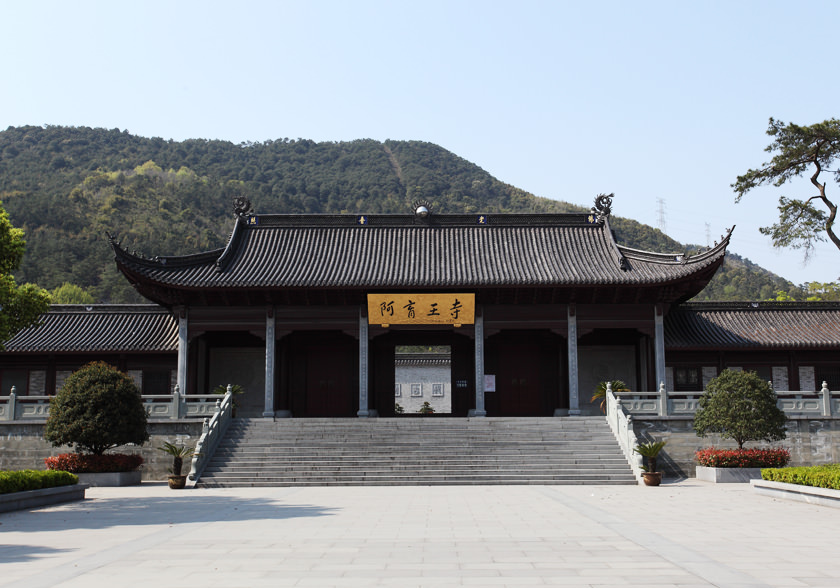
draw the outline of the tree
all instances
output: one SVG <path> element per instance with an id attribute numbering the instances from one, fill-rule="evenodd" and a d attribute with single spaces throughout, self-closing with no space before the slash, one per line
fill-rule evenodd
<path id="1" fill-rule="evenodd" d="M 770 442 L 785 439 L 786 435 L 785 427 L 787 418 L 782 410 L 777 407 L 775 394 L 770 384 L 764 381 L 754 372 L 726 370 L 709 382 L 704 393 L 699 400 L 699 407 L 695 414 L 694 423 L 695 431 L 701 438 L 715 432 L 725 439 L 733 439 L 741 450 L 745 442 L 763 440 Z"/>
<path id="2" fill-rule="evenodd" d="M 46 291 L 33 284 L 18 286 L 11 273 L 19 268 L 24 253 L 25 243 L 22 230 L 12 226 L 7 213 L 0 202 L 0 350 L 4 349 L 2 342 L 8 340 L 21 329 L 37 324 L 39 317 L 49 309 L 50 297 Z"/>
<path id="3" fill-rule="evenodd" d="M 793 199 L 781 196 L 779 200 L 779 222 L 769 227 L 760 228 L 761 233 L 771 236 L 774 246 L 804 249 L 805 258 L 808 258 L 816 242 L 825 240 L 823 231 L 839 250 L 840 238 L 834 229 L 838 206 L 826 195 L 826 182 L 819 183 L 822 171 L 834 174 L 835 181 L 840 181 L 840 170 L 830 170 L 830 166 L 840 157 L 840 120 L 832 119 L 809 126 L 787 124 L 770 118 L 767 134 L 775 139 L 764 151 L 775 154 L 769 162 L 763 163 L 761 168 L 748 170 L 746 174 L 739 176 L 732 186 L 737 194 L 736 203 L 752 189 L 762 185 L 770 184 L 779 187 L 791 180 L 813 170 L 810 180 L 819 193 L 804 199 Z M 828 212 L 815 207 L 819 202 L 826 208 Z"/>
<path id="4" fill-rule="evenodd" d="M 101 455 L 109 449 L 129 443 L 141 445 L 149 439 L 146 415 L 139 390 L 130 377 L 104 362 L 91 362 L 68 377 L 58 394 L 50 400 L 50 413 L 46 423 L 44 437 L 55 446 L 68 445 L 75 446 L 75 451 Z"/>
<path id="5" fill-rule="evenodd" d="M 833 282 L 825 283 L 815 282 L 809 282 L 803 285 L 808 301 L 840 301 L 840 283 Z"/>
<path id="6" fill-rule="evenodd" d="M 51 293 L 53 303 L 58 304 L 91 304 L 95 303 L 95 299 L 93 295 L 88 292 L 78 285 L 66 282 L 59 287 L 54 289 Z"/>

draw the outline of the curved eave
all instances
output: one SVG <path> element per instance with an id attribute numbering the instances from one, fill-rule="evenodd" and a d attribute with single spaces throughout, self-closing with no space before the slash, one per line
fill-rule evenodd
<path id="1" fill-rule="evenodd" d="M 598 288 L 661 290 L 658 295 L 646 292 L 645 297 L 660 302 L 682 301 L 693 297 L 710 281 L 723 259 L 728 238 L 711 250 L 690 257 L 646 252 L 616 245 L 607 223 L 567 225 L 442 226 L 438 227 L 398 226 L 250 226 L 240 218 L 225 249 L 189 256 L 148 259 L 129 254 L 113 243 L 118 267 L 141 294 L 163 305 L 181 304 L 206 292 L 253 293 L 261 302 L 272 298 L 275 290 L 298 290 L 463 289 L 478 290 L 539 289 L 583 290 Z M 573 293 L 552 298 L 576 298 Z"/>

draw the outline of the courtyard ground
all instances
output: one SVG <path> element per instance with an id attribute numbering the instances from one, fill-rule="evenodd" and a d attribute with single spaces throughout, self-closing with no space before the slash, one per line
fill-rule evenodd
<path id="1" fill-rule="evenodd" d="M 88 489 L 86 501 L 0 515 L 0 586 L 5 587 L 194 586 L 241 587 L 281 586 L 340 587 L 395 586 L 549 586 L 764 587 L 840 586 L 840 559 L 837 554 L 840 531 L 840 509 L 779 500 L 758 495 L 746 484 L 715 485 L 688 479 L 654 488 L 627 486 L 330 487 L 169 490 L 164 483 L 147 483 L 134 487 Z"/>

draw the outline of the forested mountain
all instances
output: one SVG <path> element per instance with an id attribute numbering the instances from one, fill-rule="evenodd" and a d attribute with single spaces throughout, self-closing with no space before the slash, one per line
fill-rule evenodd
<path id="1" fill-rule="evenodd" d="M 233 225 L 231 201 L 236 196 L 248 196 L 258 213 L 406 213 L 412 201 L 422 198 L 431 201 L 439 212 L 574 212 L 589 208 L 537 197 L 499 181 L 475 165 L 433 144 L 415 141 L 388 141 L 316 142 L 300 139 L 238 144 L 221 141 L 191 140 L 179 142 L 133 136 L 126 131 L 69 127 L 28 127 L 11 127 L 0 133 L 0 197 L 14 225 L 25 229 L 27 252 L 17 279 L 51 289 L 68 282 L 84 287 L 100 302 L 135 302 L 141 299 L 116 270 L 104 232 L 112 231 L 127 249 L 148 255 L 193 253 L 223 246 Z M 766 299 L 780 289 L 798 297 L 802 294 L 794 285 L 730 253 L 727 262 L 700 299 Z M 612 216 L 611 223 L 620 242 L 634 248 L 671 252 L 692 250 L 656 230 L 632 220 Z"/>

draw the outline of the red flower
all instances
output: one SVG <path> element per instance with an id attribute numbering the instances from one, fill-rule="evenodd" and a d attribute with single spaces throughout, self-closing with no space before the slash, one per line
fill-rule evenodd
<path id="1" fill-rule="evenodd" d="M 786 466 L 790 460 L 790 452 L 785 449 L 715 449 L 714 447 L 696 451 L 695 456 L 700 466 L 726 468 L 776 468 Z"/>
<path id="2" fill-rule="evenodd" d="M 73 473 L 92 473 L 133 471 L 140 467 L 144 461 L 140 454 L 105 454 L 101 455 L 70 453 L 65 453 L 57 456 L 45 458 L 46 469 L 66 471 Z"/>

